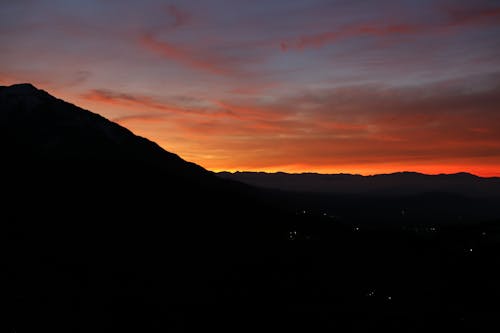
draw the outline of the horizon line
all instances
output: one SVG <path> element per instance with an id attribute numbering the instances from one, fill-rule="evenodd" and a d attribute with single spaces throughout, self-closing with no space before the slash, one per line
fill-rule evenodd
<path id="1" fill-rule="evenodd" d="M 341 172 L 333 173 L 328 172 L 306 171 L 299 172 L 277 171 L 255 170 L 231 169 L 227 170 L 219 169 L 206 169 L 215 173 L 229 173 L 233 174 L 240 173 L 249 173 L 272 174 L 277 174 L 300 175 L 340 175 L 359 176 L 364 177 L 383 176 L 401 174 L 415 174 L 427 176 L 443 176 L 464 175 L 468 175 L 479 178 L 486 178 L 490 179 L 495 178 L 500 178 L 500 176 L 484 176 L 469 172 L 465 171 L 446 173 L 430 173 L 415 171 L 400 171 L 376 173 L 366 173 L 368 174 L 358 173 Z"/>

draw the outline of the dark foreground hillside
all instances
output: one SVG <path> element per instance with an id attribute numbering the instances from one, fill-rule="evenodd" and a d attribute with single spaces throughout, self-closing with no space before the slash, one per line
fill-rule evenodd
<path id="1" fill-rule="evenodd" d="M 500 236 L 499 221 L 487 220 L 472 224 L 414 225 L 403 228 L 367 228 L 314 211 L 298 212 L 289 194 L 259 189 L 219 178 L 198 166 L 191 164 L 99 116 L 66 103 L 28 85 L 0 87 L 0 140 L 2 151 L 1 237 L 5 248 L 3 258 L 2 300 L 7 310 L 3 327 L 6 332 L 102 332 L 263 331 L 319 331 L 364 332 L 376 329 L 393 332 L 447 331 L 470 332 L 490 331 L 497 326 L 498 298 L 500 294 L 497 253 Z"/>

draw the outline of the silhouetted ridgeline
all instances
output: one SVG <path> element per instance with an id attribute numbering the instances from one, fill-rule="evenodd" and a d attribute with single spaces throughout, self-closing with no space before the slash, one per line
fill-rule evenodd
<path id="1" fill-rule="evenodd" d="M 465 173 L 445 175 L 427 175 L 411 172 L 407 172 L 370 176 L 343 174 L 324 174 L 306 173 L 300 174 L 249 172 L 220 172 L 219 177 L 230 180 L 239 181 L 247 184 L 280 192 L 280 196 L 286 198 L 287 205 L 297 212 L 329 216 L 348 223 L 363 224 L 374 228 L 391 225 L 398 227 L 409 225 L 433 225 L 475 223 L 495 220 L 500 217 L 500 178 L 483 178 Z"/>
<path id="2" fill-rule="evenodd" d="M 6 310 L 3 332 L 106 332 L 261 331 L 266 330 L 311 332 L 337 329 L 343 332 L 365 332 L 379 329 L 385 332 L 430 331 L 477 332 L 496 323 L 500 292 L 497 254 L 500 231 L 490 199 L 472 199 L 461 194 L 437 193 L 425 194 L 335 193 L 308 190 L 304 192 L 263 189 L 219 177 L 162 149 L 157 145 L 102 117 L 55 98 L 31 85 L 0 86 L 0 134 L 2 191 L 1 212 L 1 237 L 6 249 L 2 263 L 5 270 L 2 297 Z M 473 223 L 465 225 L 455 218 L 458 210 L 472 213 L 462 219 Z M 392 229 L 378 228 L 387 221 L 392 221 Z M 448 208 L 444 210 L 428 211 L 444 205 Z M 486 217 L 481 209 L 489 209 Z"/>
<path id="3" fill-rule="evenodd" d="M 495 177 L 489 178 L 483 178 L 467 173 L 429 175 L 413 172 L 403 172 L 370 176 L 366 176 L 347 174 L 323 174 L 311 173 L 291 174 L 280 172 L 276 173 L 254 172 L 219 172 L 219 176 L 226 179 L 230 179 L 261 187 L 277 189 L 288 191 L 339 194 L 356 194 L 393 196 L 416 195 L 427 193 L 452 193 L 457 195 L 479 197 L 500 197 L 500 178 Z"/>

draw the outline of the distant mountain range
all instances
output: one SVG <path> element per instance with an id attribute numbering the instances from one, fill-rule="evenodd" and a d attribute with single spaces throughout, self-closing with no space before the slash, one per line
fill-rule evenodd
<path id="1" fill-rule="evenodd" d="M 398 196 L 417 195 L 427 193 L 444 193 L 467 196 L 480 197 L 500 197 L 500 178 L 483 178 L 467 173 L 429 175 L 413 172 L 403 172 L 370 176 L 366 176 L 347 174 L 323 174 L 311 173 L 291 174 L 280 172 L 276 173 L 254 172 L 221 172 L 217 174 L 222 178 L 238 181 L 255 186 L 286 191 L 317 193 L 344 194 L 358 194 L 384 196 Z"/>

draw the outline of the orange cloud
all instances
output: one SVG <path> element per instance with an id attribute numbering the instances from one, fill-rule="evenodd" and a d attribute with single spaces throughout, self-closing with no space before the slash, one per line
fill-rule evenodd
<path id="1" fill-rule="evenodd" d="M 176 104 L 161 102 L 150 96 L 132 94 L 117 92 L 101 89 L 95 89 L 83 94 L 82 97 L 87 100 L 121 106 L 145 109 L 151 109 L 163 112 L 163 116 L 166 114 L 175 114 L 194 115 L 210 117 L 231 117 L 230 112 L 215 107 L 211 109 L 205 108 L 200 108 L 188 107 Z"/>
<path id="2" fill-rule="evenodd" d="M 152 123 L 158 123 L 163 122 L 165 121 L 165 117 L 161 115 L 155 114 L 146 114 L 142 115 L 133 115 L 117 117 L 110 120 L 121 124 L 125 124 L 130 122 L 135 123 L 141 122 Z"/>
<path id="3" fill-rule="evenodd" d="M 262 120 L 264 119 L 269 121 L 274 120 L 281 120 L 290 117 L 294 110 L 286 109 L 288 110 L 282 109 L 277 105 L 272 106 L 253 103 L 247 101 L 242 104 L 223 101 L 219 100 L 213 102 L 221 108 L 221 109 L 226 110 L 232 114 L 237 118 L 241 118 L 249 120 L 251 119 L 256 120 Z"/>
<path id="4" fill-rule="evenodd" d="M 115 92 L 108 90 L 100 89 L 96 89 L 88 92 L 82 95 L 83 98 L 87 100 L 104 103 L 122 106 L 135 107 L 139 106 L 143 108 L 154 109 L 164 111 L 179 112 L 178 108 L 162 104 L 156 101 L 152 98 L 148 96 L 143 96 L 135 95 L 124 93 Z"/>

